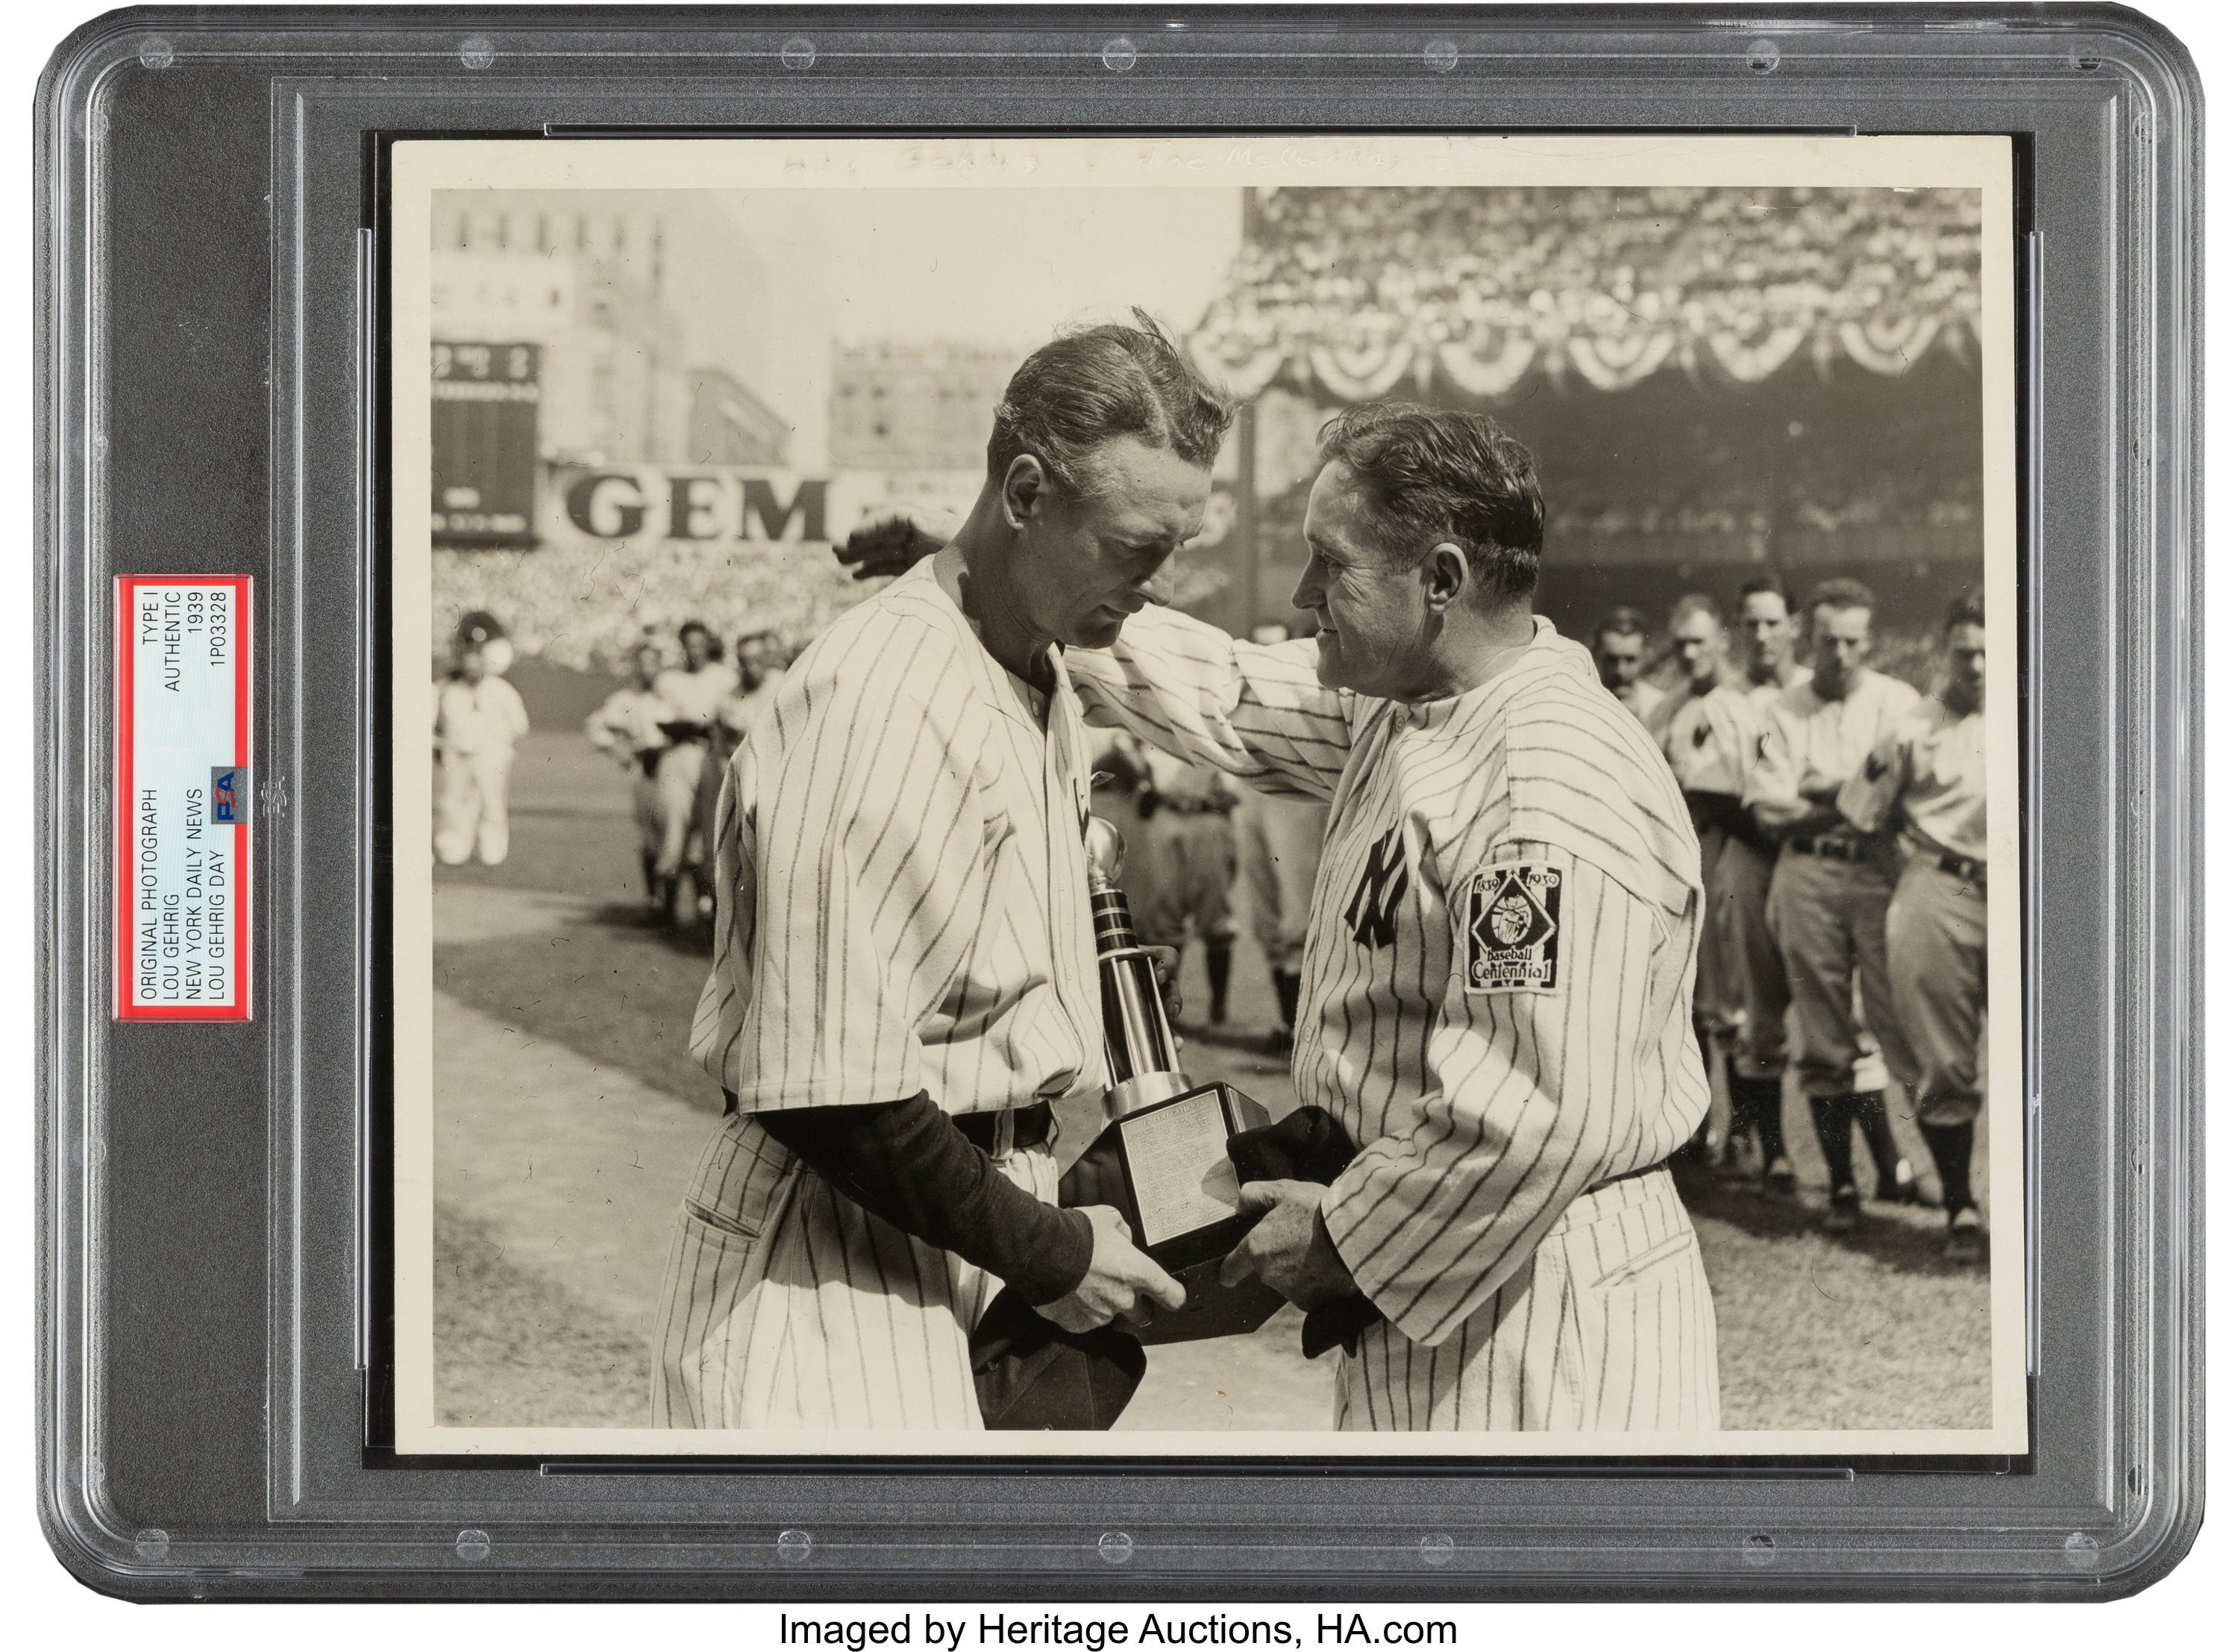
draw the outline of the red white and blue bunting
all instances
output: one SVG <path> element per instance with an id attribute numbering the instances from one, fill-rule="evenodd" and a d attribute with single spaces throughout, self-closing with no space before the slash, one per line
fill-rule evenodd
<path id="1" fill-rule="evenodd" d="M 1347 401 L 1447 392 L 1495 401 L 1533 373 L 1619 392 L 1667 369 L 1756 384 L 1801 357 L 1824 373 L 1844 360 L 1877 373 L 1897 376 L 1937 348 L 1973 362 L 1980 339 L 1979 207 L 1971 190 L 1725 189 L 1283 190 L 1264 200 L 1257 225 L 1191 342 L 1199 363 L 1235 393 L 1250 398 L 1278 380 L 1321 399 Z"/>

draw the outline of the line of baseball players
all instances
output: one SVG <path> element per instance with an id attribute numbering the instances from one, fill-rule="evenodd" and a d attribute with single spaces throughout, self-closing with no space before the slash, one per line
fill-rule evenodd
<path id="1" fill-rule="evenodd" d="M 1794 613 L 1782 584 L 1768 574 L 1745 580 L 1738 594 L 1740 659 L 1730 661 L 1727 619 L 1712 598 L 1690 593 L 1673 605 L 1667 630 L 1677 682 L 1661 690 L 1644 679 L 1647 625 L 1634 609 L 1615 609 L 1597 624 L 1594 652 L 1603 684 L 1656 736 L 1685 796 L 1698 837 L 1710 902 L 1692 1009 L 1705 1061 L 1725 1064 L 1731 1114 L 1720 1170 L 1737 1180 L 1751 1136 L 1765 1193 L 1791 1196 L 1796 1184 L 1781 1126 L 1782 1075 L 1792 1067 L 1830 1172 L 1827 1230 L 1854 1229 L 1862 1203 L 1853 1161 L 1853 1127 L 1861 1127 L 1875 1164 L 1877 1200 L 1910 1200 L 1915 1180 L 1889 1127 L 1885 1094 L 1910 1106 L 1938 1172 L 1952 1259 L 1986 1260 L 1987 1245 L 1970 1168 L 1982 1097 L 1980 1046 L 1986 996 L 1987 800 L 1983 738 L 1984 618 L 1980 596 L 1970 591 L 1950 604 L 1943 627 L 1942 684 L 1930 698 L 1871 668 L 1875 593 L 1854 578 L 1823 582 Z M 1794 663 L 1798 627 L 1808 667 Z"/>
<path id="2" fill-rule="evenodd" d="M 708 847 L 723 768 L 757 711 L 770 701 L 784 675 L 783 651 L 776 633 L 762 629 L 737 638 L 732 664 L 723 660 L 723 644 L 706 624 L 689 619 L 677 633 L 681 661 L 674 664 L 659 639 L 649 633 L 633 650 L 631 678 L 586 720 L 586 733 L 593 746 L 614 757 L 632 776 L 632 808 L 646 898 L 655 913 L 671 922 L 678 921 L 679 889 L 690 884 L 690 916 L 712 915 Z"/>

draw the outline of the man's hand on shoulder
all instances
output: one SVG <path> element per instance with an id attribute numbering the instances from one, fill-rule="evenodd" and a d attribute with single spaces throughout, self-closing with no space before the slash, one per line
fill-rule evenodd
<path id="1" fill-rule="evenodd" d="M 1319 1213 L 1328 1189 L 1320 1184 L 1294 1180 L 1246 1183 L 1241 1190 L 1240 1210 L 1246 1214 L 1264 1213 L 1263 1217 L 1222 1264 L 1222 1285 L 1233 1286 L 1254 1276 L 1271 1286 L 1292 1304 L 1308 1310 L 1356 1295 L 1359 1288 L 1332 1241 Z"/>
<path id="2" fill-rule="evenodd" d="M 834 547 L 835 557 L 859 580 L 898 575 L 939 550 L 953 534 L 957 521 L 945 512 L 903 511 L 864 523 L 851 532 L 844 543 Z"/>
<path id="3" fill-rule="evenodd" d="M 1186 1289 L 1134 1245 L 1124 1216 L 1114 1206 L 1099 1205 L 1083 1209 L 1094 1231 L 1094 1251 L 1087 1272 L 1071 1293 L 1037 1308 L 1039 1312 L 1067 1331 L 1077 1332 L 1095 1329 L 1116 1318 L 1130 1325 L 1147 1323 L 1152 1304 L 1178 1311 L 1187 1301 Z"/>

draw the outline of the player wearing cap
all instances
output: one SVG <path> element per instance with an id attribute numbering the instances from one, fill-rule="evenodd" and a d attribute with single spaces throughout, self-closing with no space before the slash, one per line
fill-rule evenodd
<path id="1" fill-rule="evenodd" d="M 500 674 L 513 648 L 495 617 L 478 611 L 464 617 L 456 633 L 454 670 L 437 684 L 433 728 L 434 752 L 439 770 L 433 838 L 434 855 L 445 864 L 460 864 L 473 857 L 490 866 L 503 862 L 509 851 L 509 779 L 518 741 L 529 731 L 528 715 L 518 692 Z"/>
<path id="2" fill-rule="evenodd" d="M 1094 715 L 1265 790 L 1329 799 L 1332 811 L 1308 939 L 1293 1070 L 1301 1100 L 1333 1112 L 1361 1150 L 1331 1186 L 1289 1181 L 1247 1185 L 1246 1206 L 1267 1213 L 1228 1262 L 1230 1278 L 1254 1272 L 1309 1310 L 1367 1298 L 1367 1324 L 1336 1369 L 1339 1427 L 1407 1430 L 1701 1430 L 1718 1424 L 1714 1319 L 1696 1238 L 1664 1164 L 1709 1106 L 1688 1013 L 1702 906 L 1698 851 L 1678 788 L 1646 730 L 1600 684 L 1589 654 L 1532 615 L 1543 512 L 1529 454 L 1486 417 L 1394 405 L 1348 409 L 1328 426 L 1306 519 L 1308 559 L 1293 600 L 1317 618 L 1315 640 L 1260 647 L 1169 611 L 1140 614 L 1108 654 L 1074 650 L 1066 663 Z"/>
<path id="3" fill-rule="evenodd" d="M 692 1028 L 693 1053 L 733 1100 L 684 1193 L 656 1331 L 653 1417 L 656 1425 L 764 1429 L 977 1429 L 983 1424 L 968 1340 L 983 1312 L 1005 1282 L 1058 1325 L 1081 1332 L 1187 1293 L 1132 1244 L 1118 1211 L 1057 1209 L 1051 1104 L 1094 1102 L 1106 1072 L 1083 836 L 1089 795 L 1085 734 L 1059 651 L 1110 644 L 1130 613 L 1170 592 L 1169 557 L 1199 529 L 1227 414 L 1163 334 L 1146 326 L 1091 327 L 1043 347 L 1020 367 L 997 412 L 983 490 L 951 544 L 832 624 L 797 661 L 732 758 L 717 811 L 718 954 Z"/>
<path id="4" fill-rule="evenodd" d="M 1856 1088 L 1855 1071 L 1863 1049 L 1853 1006 L 1859 1002 L 1895 1080 L 1909 1087 L 1913 1074 L 1890 1001 L 1886 927 L 1890 882 L 1874 845 L 1835 806 L 1839 788 L 1911 711 L 1920 697 L 1910 685 L 1871 669 L 1874 593 L 1853 579 L 1831 579 L 1815 588 L 1807 605 L 1814 663 L 1811 677 L 1771 701 L 1761 758 L 1749 774 L 1745 799 L 1759 826 L 1782 843 L 1768 895 L 1768 922 L 1784 961 L 1803 1042 L 1796 1069 L 1829 1170 L 1831 1192 L 1824 1226 L 1837 1232 L 1855 1227 L 1860 1199 L 1852 1160 L 1852 1126 L 1864 1127 L 1881 1172 L 1877 1198 L 1897 1199 L 1904 1193 L 1881 1095 Z"/>
<path id="5" fill-rule="evenodd" d="M 1971 1160 L 1981 1099 L 1978 1050 L 1986 995 L 1987 787 L 1983 714 L 1985 630 L 1981 597 L 1970 591 L 1953 602 L 1945 618 L 1945 684 L 1882 741 L 1839 793 L 1841 812 L 1861 832 L 1896 829 L 1903 867 L 1887 910 L 1888 955 L 1894 1014 L 1919 1072 L 1917 1100 L 1919 1125 L 1938 1171 L 1949 1230 L 1946 1249 L 1952 1259 L 1976 1261 L 1986 1257 L 1986 1240 L 1971 1190 Z"/>
<path id="6" fill-rule="evenodd" d="M 1646 621 L 1638 610 L 1622 605 L 1605 614 L 1594 629 L 1593 659 L 1602 685 L 1645 724 L 1664 697 L 1663 692 L 1642 678 L 1647 648 Z"/>

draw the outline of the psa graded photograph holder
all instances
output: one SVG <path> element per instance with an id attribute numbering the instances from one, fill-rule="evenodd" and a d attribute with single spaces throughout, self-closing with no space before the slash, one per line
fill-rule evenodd
<path id="1" fill-rule="evenodd" d="M 2178 1563 L 2200 1520 L 2199 84 L 2180 43 L 2118 7 L 1807 9 L 550 11 L 530 17 L 143 8 L 100 19 L 56 49 L 40 102 L 41 1508 L 57 1556 L 91 1587 L 133 1598 L 1208 1599 L 2109 1598 Z"/>

